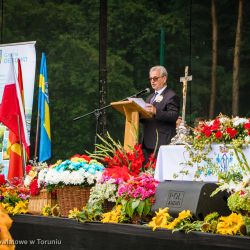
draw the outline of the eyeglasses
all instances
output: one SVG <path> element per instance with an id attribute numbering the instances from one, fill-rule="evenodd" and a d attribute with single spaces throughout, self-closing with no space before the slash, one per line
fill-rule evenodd
<path id="1" fill-rule="evenodd" d="M 153 81 L 157 81 L 158 79 L 164 77 L 162 76 L 158 77 L 154 76 L 156 77 L 150 77 L 149 79 L 150 83 L 153 79 Z"/>

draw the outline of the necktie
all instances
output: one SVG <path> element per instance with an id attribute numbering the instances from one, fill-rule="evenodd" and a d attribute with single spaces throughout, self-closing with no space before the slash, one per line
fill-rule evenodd
<path id="1" fill-rule="evenodd" d="M 154 104 L 153 103 L 155 99 L 158 94 L 158 92 L 155 92 L 153 96 L 150 101 L 150 104 Z"/>

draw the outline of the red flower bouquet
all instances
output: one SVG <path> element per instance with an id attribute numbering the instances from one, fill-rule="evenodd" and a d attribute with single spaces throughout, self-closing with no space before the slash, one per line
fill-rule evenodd
<path id="1" fill-rule="evenodd" d="M 24 180 L 24 184 L 28 189 L 29 187 L 30 194 L 34 196 L 39 194 L 40 190 L 42 187 L 38 185 L 38 174 L 41 169 L 46 168 L 48 167 L 46 163 L 43 163 L 31 161 L 31 164 L 27 165 L 25 169 L 26 175 Z"/>
<path id="2" fill-rule="evenodd" d="M 116 142 L 111 138 L 109 134 L 108 135 L 107 141 L 101 137 L 98 137 L 102 140 L 103 144 L 96 144 L 96 152 L 90 155 L 91 158 L 95 158 L 102 161 L 106 165 L 106 169 L 104 171 L 103 175 L 109 177 L 116 179 L 120 179 L 122 181 L 127 181 L 131 176 L 136 177 L 142 172 L 147 171 L 154 170 L 156 162 L 156 160 L 153 155 L 150 156 L 149 161 L 145 164 L 145 157 L 144 157 L 141 144 L 136 144 L 128 153 L 121 144 Z"/>
<path id="3" fill-rule="evenodd" d="M 194 147 L 197 145 L 204 145 L 209 144 L 214 142 L 217 143 L 222 143 L 226 144 L 235 143 L 239 146 L 244 144 L 248 144 L 250 141 L 250 120 L 246 118 L 235 117 L 231 118 L 223 115 L 219 115 L 216 119 L 208 121 L 199 122 L 198 126 L 194 128 L 194 136 L 191 140 Z"/>

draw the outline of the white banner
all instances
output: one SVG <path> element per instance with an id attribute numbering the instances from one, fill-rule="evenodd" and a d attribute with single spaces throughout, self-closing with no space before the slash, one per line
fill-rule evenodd
<path id="1" fill-rule="evenodd" d="M 28 42 L 5 44 L 0 44 L 0 103 L 2 98 L 4 87 L 6 83 L 9 67 L 11 60 L 11 54 L 14 61 L 16 72 L 18 72 L 17 64 L 17 60 L 20 59 L 21 63 L 23 82 L 24 93 L 25 105 L 26 119 L 28 132 L 30 133 L 31 122 L 33 102 L 34 88 L 35 78 L 36 60 L 35 41 L 30 41 L 32 42 Z M 8 163 L 6 153 L 8 135 L 9 134 L 5 132 L 6 128 L 2 125 L 0 128 L 0 174 L 1 172 L 1 165 L 5 167 L 4 173 L 6 174 Z"/>

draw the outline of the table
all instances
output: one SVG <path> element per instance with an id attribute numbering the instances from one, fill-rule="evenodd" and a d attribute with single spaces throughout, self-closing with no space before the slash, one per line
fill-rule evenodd
<path id="1" fill-rule="evenodd" d="M 160 147 L 159 152 L 157 158 L 156 166 L 154 178 L 159 181 L 162 182 L 166 180 L 183 180 L 192 181 L 196 180 L 210 182 L 218 182 L 218 177 L 211 174 L 206 176 L 202 173 L 199 179 L 195 178 L 195 173 L 197 169 L 197 164 L 193 167 L 187 166 L 187 161 L 190 160 L 189 154 L 184 145 L 165 145 Z M 238 165 L 238 162 L 235 154 L 233 150 L 227 148 L 222 144 L 212 144 L 212 151 L 207 156 L 212 159 L 213 163 L 219 166 L 221 171 L 226 171 L 232 167 Z M 248 164 L 250 164 L 250 153 L 249 146 L 242 151 L 246 157 Z M 188 174 L 181 174 L 180 172 L 184 170 L 188 170 Z M 202 165 L 207 165 L 206 161 L 199 164 Z"/>

